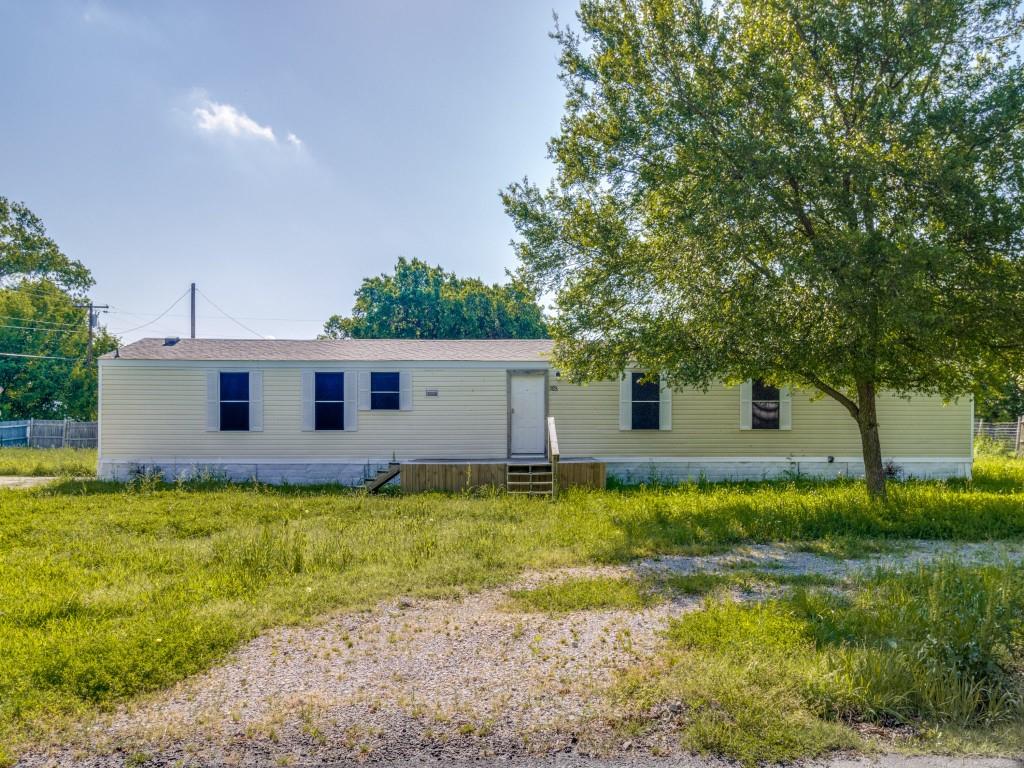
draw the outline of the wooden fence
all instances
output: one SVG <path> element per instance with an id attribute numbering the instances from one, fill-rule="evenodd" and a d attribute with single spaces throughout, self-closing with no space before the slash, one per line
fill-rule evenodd
<path id="1" fill-rule="evenodd" d="M 98 441 L 98 427 L 96 422 L 80 422 L 67 419 L 59 420 L 30 419 L 26 420 L 0 422 L 0 447 L 23 446 L 46 448 L 74 447 L 79 448 L 96 448 Z"/>
<path id="2" fill-rule="evenodd" d="M 975 420 L 974 438 L 982 436 L 1004 445 L 1008 449 L 1020 453 L 1024 447 L 1022 443 L 1024 436 L 1024 417 L 1020 417 L 1016 421 L 1006 422 L 986 422 L 982 420 Z"/>

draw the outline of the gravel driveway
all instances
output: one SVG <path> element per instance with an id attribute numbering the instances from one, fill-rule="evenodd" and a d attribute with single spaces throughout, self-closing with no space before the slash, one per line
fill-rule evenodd
<path id="1" fill-rule="evenodd" d="M 354 760 L 397 765 L 452 765 L 453 761 L 472 760 L 474 765 L 611 767 L 711 766 L 721 764 L 680 754 L 670 722 L 638 742 L 624 742 L 611 726 L 604 691 L 619 669 L 642 662 L 654 652 L 667 619 L 700 608 L 700 597 L 675 597 L 640 611 L 589 611 L 558 615 L 515 612 L 509 605 L 507 590 L 583 576 L 723 570 L 740 564 L 789 573 L 818 573 L 841 577 L 857 570 L 910 565 L 952 555 L 976 562 L 1000 557 L 1024 562 L 1024 544 L 1013 548 L 916 542 L 900 553 L 846 561 L 772 546 L 753 546 L 716 556 L 659 558 L 621 567 L 584 568 L 523 575 L 516 584 L 454 600 L 395 600 L 366 613 L 335 615 L 314 626 L 274 629 L 243 647 L 224 664 L 172 688 L 98 718 L 70 743 L 23 757 L 20 766 L 77 766 L 99 768 L 126 765 L 232 765 L 237 766 L 350 764 Z M 1021 765 L 1013 761 L 933 762 L 887 757 L 878 765 L 911 768 L 956 765 L 997 768 Z M 831 761 L 835 768 L 876 763 Z M 609 756 L 606 762 L 588 760 L 587 755 Z"/>

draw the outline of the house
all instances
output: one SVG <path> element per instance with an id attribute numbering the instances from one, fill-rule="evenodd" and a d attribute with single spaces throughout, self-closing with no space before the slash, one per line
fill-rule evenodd
<path id="1" fill-rule="evenodd" d="M 143 339 L 100 359 L 99 476 L 124 480 L 141 471 L 159 470 L 168 478 L 208 473 L 239 480 L 300 483 L 327 482 L 358 484 L 393 467 L 406 489 L 450 488 L 489 483 L 533 491 L 552 481 L 552 460 L 560 462 L 560 484 L 603 485 L 606 474 L 625 482 L 771 478 L 789 473 L 822 476 L 863 474 L 859 437 L 853 420 L 838 403 L 810 392 L 780 390 L 755 382 L 734 386 L 671 390 L 641 371 L 627 371 L 621 380 L 571 385 L 549 364 L 550 340 L 300 340 Z M 906 476 L 938 478 L 971 476 L 973 402 L 946 403 L 934 396 L 882 396 L 878 405 L 883 453 L 894 471 Z"/>

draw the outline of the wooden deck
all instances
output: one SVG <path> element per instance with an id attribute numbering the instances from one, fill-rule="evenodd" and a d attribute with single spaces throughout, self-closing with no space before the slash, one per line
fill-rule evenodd
<path id="1" fill-rule="evenodd" d="M 505 489 L 508 464 L 521 465 L 530 460 L 463 461 L 426 460 L 402 463 L 399 477 L 403 493 L 434 491 L 458 492 L 489 487 Z M 606 481 L 605 464 L 592 459 L 562 459 L 557 465 L 557 489 L 562 490 L 573 487 L 604 488 Z"/>

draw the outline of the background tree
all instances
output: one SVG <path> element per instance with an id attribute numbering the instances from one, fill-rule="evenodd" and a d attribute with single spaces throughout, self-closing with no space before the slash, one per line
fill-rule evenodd
<path id="1" fill-rule="evenodd" d="M 0 418 L 59 418 L 94 419 L 96 415 L 97 375 L 95 362 L 87 363 L 88 332 L 86 311 L 77 306 L 93 282 L 91 274 L 80 262 L 69 259 L 47 235 L 41 221 L 24 206 L 0 197 L 0 352 L 23 355 L 27 357 L 0 356 Z M 116 347 L 116 340 L 100 327 L 95 334 L 93 352 L 97 356 Z"/>
<path id="2" fill-rule="evenodd" d="M 1017 51 L 1021 30 L 1017 2 L 957 0 L 782 0 L 711 2 L 704 0 L 584 0 L 578 15 L 581 32 L 556 29 L 567 99 L 561 132 L 549 145 L 558 175 L 545 192 L 525 180 L 506 189 L 503 200 L 522 237 L 517 245 L 524 280 L 535 289 L 557 290 L 557 315 L 552 324 L 560 365 L 577 379 L 608 377 L 634 362 L 683 386 L 761 377 L 773 383 L 811 387 L 843 404 L 859 428 L 869 491 L 878 498 L 886 495 L 876 404 L 878 391 L 937 393 L 951 399 L 1006 380 L 1023 368 L 1024 276 L 1021 263 L 1024 81 Z"/>
<path id="3" fill-rule="evenodd" d="M 416 259 L 409 261 L 403 257 L 398 260 L 393 273 L 364 279 L 356 294 L 356 300 L 351 317 L 333 316 L 325 323 L 323 338 L 412 338 L 439 339 L 539 338 L 547 336 L 543 315 L 534 294 L 518 283 L 488 285 L 475 278 L 462 278 Z"/>
<path id="4" fill-rule="evenodd" d="M 985 392 L 978 396 L 975 408 L 975 417 L 987 421 L 1016 421 L 1019 416 L 1024 415 L 1024 375 L 1015 378 L 1006 383 L 998 390 Z"/>

